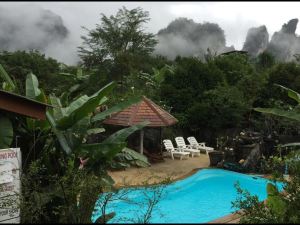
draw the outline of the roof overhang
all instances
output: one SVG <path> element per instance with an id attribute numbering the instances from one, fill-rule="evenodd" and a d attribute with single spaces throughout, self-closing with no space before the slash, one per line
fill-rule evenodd
<path id="1" fill-rule="evenodd" d="M 46 109 L 48 106 L 53 107 L 50 105 L 46 104 L 27 98 L 23 96 L 12 93 L 6 91 L 0 90 L 0 109 L 11 112 L 30 117 L 37 119 L 44 120 L 46 119 Z"/>

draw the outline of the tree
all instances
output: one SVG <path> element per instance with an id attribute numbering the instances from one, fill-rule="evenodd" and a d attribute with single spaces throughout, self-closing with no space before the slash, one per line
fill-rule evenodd
<path id="1" fill-rule="evenodd" d="M 262 53 L 258 55 L 256 64 L 259 70 L 260 69 L 264 69 L 271 68 L 274 64 L 275 66 L 275 57 L 270 53 L 265 51 L 263 52 Z"/>
<path id="2" fill-rule="evenodd" d="M 123 74 L 127 73 L 134 62 L 133 58 L 138 59 L 138 56 L 144 55 L 148 55 L 154 51 L 154 47 L 157 43 L 153 34 L 145 32 L 142 25 L 150 20 L 148 11 L 143 11 L 140 7 L 129 10 L 124 7 L 119 10 L 115 16 L 111 15 L 110 18 L 103 14 L 102 15 L 100 24 L 96 24 L 96 28 L 91 30 L 84 27 L 88 32 L 87 36 L 82 36 L 83 41 L 83 45 L 79 47 L 79 54 L 85 66 L 90 67 L 96 66 L 100 64 L 103 64 L 108 61 L 121 65 L 121 69 L 125 69 Z"/>
<path id="3" fill-rule="evenodd" d="M 25 82 L 27 74 L 31 72 L 36 75 L 39 80 L 41 87 L 43 87 L 46 92 L 60 92 L 60 90 L 64 90 L 68 86 L 70 82 L 64 82 L 63 77 L 58 74 L 60 69 L 59 64 L 55 59 L 51 58 L 46 58 L 45 55 L 37 51 L 33 51 L 25 52 L 25 51 L 7 52 L 5 51 L 0 53 L 0 62 L 4 68 L 11 77 L 12 80 L 14 80 L 16 88 L 19 89 L 19 94 L 25 94 Z"/>

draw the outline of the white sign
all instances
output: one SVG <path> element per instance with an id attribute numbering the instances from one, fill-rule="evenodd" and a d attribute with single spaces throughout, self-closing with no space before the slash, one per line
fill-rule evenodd
<path id="1" fill-rule="evenodd" d="M 21 161 L 21 155 L 20 148 L 11 148 L 7 149 L 0 149 L 0 223 L 20 223 L 20 218 L 19 197 L 21 189 L 20 175 Z"/>

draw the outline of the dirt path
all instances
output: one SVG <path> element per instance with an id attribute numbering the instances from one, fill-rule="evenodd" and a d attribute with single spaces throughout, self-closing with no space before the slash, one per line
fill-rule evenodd
<path id="1" fill-rule="evenodd" d="M 200 157 L 189 158 L 184 160 L 179 160 L 177 159 L 173 160 L 169 158 L 165 158 L 165 162 L 157 163 L 153 164 L 149 167 L 145 168 L 129 168 L 124 171 L 109 171 L 110 176 L 113 178 L 116 183 L 115 185 L 118 186 L 136 185 L 151 184 L 156 183 L 163 180 L 168 178 L 172 180 L 178 179 L 191 174 L 196 169 L 209 167 L 209 156 L 202 153 Z"/>

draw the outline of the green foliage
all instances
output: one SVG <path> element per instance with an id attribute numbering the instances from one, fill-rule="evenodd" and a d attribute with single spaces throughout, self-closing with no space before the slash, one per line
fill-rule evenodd
<path id="1" fill-rule="evenodd" d="M 89 30 L 85 28 L 88 32 L 88 36 L 82 36 L 83 42 L 83 46 L 79 47 L 80 56 L 87 67 L 101 63 L 108 59 L 112 59 L 115 63 L 125 62 L 129 63 L 132 62 L 132 56 L 147 55 L 151 53 L 154 49 L 154 45 L 158 42 L 154 39 L 154 35 L 150 33 L 146 33 L 142 28 L 143 24 L 149 21 L 149 13 L 139 8 L 129 10 L 124 7 L 119 10 L 115 16 L 112 15 L 109 17 L 101 13 L 101 24 L 97 24 L 95 29 Z"/>
<path id="2" fill-rule="evenodd" d="M 282 167 L 287 166 L 290 178 L 286 183 L 284 189 L 284 193 L 279 192 L 275 186 L 271 184 L 267 184 L 267 190 L 268 196 L 265 204 L 260 203 L 257 201 L 253 201 L 254 197 L 246 194 L 242 191 L 238 190 L 240 195 L 245 197 L 245 199 L 238 198 L 233 205 L 244 210 L 244 214 L 240 222 L 243 223 L 299 223 L 300 221 L 299 211 L 300 207 L 299 201 L 300 197 L 300 176 L 300 167 L 299 154 L 290 154 L 283 159 L 281 156 L 281 147 L 279 144 L 280 157 L 271 157 L 267 165 L 273 173 L 275 177 L 278 177 L 278 166 L 279 168 L 279 174 L 283 175 Z M 299 113 L 287 111 L 289 112 L 274 108 L 270 109 L 262 108 L 255 108 L 256 111 L 283 117 L 290 119 L 294 119 L 298 121 Z M 283 86 L 277 85 L 287 92 L 288 96 L 299 103 L 300 96 L 297 92 Z M 299 145 L 294 144 L 292 145 L 285 145 L 285 147 L 297 146 Z"/>
<path id="3" fill-rule="evenodd" d="M 216 130 L 221 129 L 234 128 L 242 126 L 247 122 L 247 115 L 250 111 L 252 104 L 256 100 L 258 92 L 265 84 L 265 77 L 259 75 L 256 71 L 254 66 L 247 56 L 239 54 L 232 54 L 228 55 L 215 56 L 205 63 L 195 58 L 185 58 L 177 57 L 176 61 L 174 74 L 167 74 L 164 81 L 161 86 L 161 98 L 167 105 L 172 107 L 172 112 L 179 121 L 178 126 L 192 132 L 210 129 Z"/>
<path id="4" fill-rule="evenodd" d="M 286 213 L 287 207 L 287 203 L 279 193 L 279 192 L 275 186 L 273 184 L 269 183 L 267 185 L 267 194 L 268 194 L 266 207 L 267 206 L 270 210 L 273 214 L 277 215 L 282 218 Z M 282 222 L 284 222 L 283 220 Z"/>
<path id="5" fill-rule="evenodd" d="M 275 65 L 275 59 L 273 55 L 265 51 L 261 53 L 260 53 L 257 58 L 257 64 L 256 62 L 258 69 L 263 70 L 270 68 L 274 65 Z"/>
<path id="6" fill-rule="evenodd" d="M 137 103 L 142 100 L 140 96 L 135 96 L 137 97 L 132 97 L 131 99 L 127 101 L 121 102 L 119 104 L 112 107 L 108 109 L 103 112 L 97 114 L 91 119 L 91 123 L 92 122 L 100 121 L 104 119 L 109 115 L 115 112 L 120 111 L 123 109 L 128 107 L 133 104 Z"/>
<path id="7" fill-rule="evenodd" d="M 174 74 L 166 74 L 164 81 L 161 85 L 161 99 L 166 101 L 167 105 L 172 106 L 175 112 L 180 113 L 185 111 L 192 106 L 195 101 L 202 97 L 204 92 L 217 86 L 217 84 L 223 81 L 221 71 L 212 66 L 211 68 L 208 64 L 203 63 L 199 60 L 195 58 L 181 58 L 177 60 L 176 70 L 175 68 Z"/>
<path id="8" fill-rule="evenodd" d="M 0 115 L 0 149 L 7 148 L 8 148 L 11 146 L 13 139 L 13 127 L 11 121 L 6 117 L 2 115 Z"/>
<path id="9" fill-rule="evenodd" d="M 262 107 L 271 107 L 270 101 L 273 99 L 281 99 L 285 102 L 293 106 L 296 105 L 294 101 L 287 97 L 284 92 L 280 91 L 277 86 L 274 86 L 274 84 L 279 84 L 283 86 L 291 89 L 298 92 L 300 91 L 300 66 L 293 62 L 286 63 L 278 63 L 273 66 L 268 70 L 267 75 L 268 78 L 267 83 L 264 88 L 260 91 L 259 98 L 259 102 L 256 104 Z"/>
<path id="10" fill-rule="evenodd" d="M 251 64 L 247 55 L 245 55 L 234 53 L 236 54 L 231 54 L 222 56 L 215 58 L 214 63 L 221 70 L 225 76 L 225 78 L 226 82 L 230 85 L 235 85 L 239 80 L 247 75 L 253 74 L 254 72 L 254 68 Z"/>
<path id="11" fill-rule="evenodd" d="M 110 83 L 90 97 L 86 96 L 82 96 L 72 102 L 66 107 L 62 107 L 60 99 L 54 96 L 49 97 L 50 101 L 55 107 L 46 111 L 47 120 L 52 127 L 48 131 L 48 137 L 44 146 L 44 154 L 40 156 L 41 164 L 29 168 L 25 178 L 24 193 L 25 199 L 22 200 L 23 208 L 24 212 L 22 220 L 28 222 L 52 222 L 54 221 L 64 223 L 68 222 L 77 223 L 90 223 L 91 215 L 94 208 L 94 204 L 103 188 L 110 187 L 113 183 L 112 179 L 108 176 L 106 170 L 115 156 L 125 148 L 126 144 L 126 139 L 129 135 L 145 126 L 147 122 L 142 123 L 138 125 L 123 129 L 110 136 L 100 143 L 86 143 L 87 136 L 93 133 L 104 130 L 100 128 L 92 128 L 91 120 L 94 112 L 97 106 L 102 104 L 107 100 L 107 96 L 112 89 L 114 85 Z M 44 92 L 38 88 L 38 82 L 36 78 L 33 74 L 29 74 L 26 87 L 27 94 L 33 98 L 37 98 Z M 140 99 L 135 98 L 114 107 L 107 112 L 99 113 L 94 121 L 101 121 L 108 115 L 126 107 L 131 103 Z M 28 184 L 33 182 L 34 177 L 38 177 L 47 183 L 45 185 L 38 183 L 32 186 Z M 39 175 L 35 173 L 47 165 L 49 172 Z M 85 163 L 78 168 L 77 162 L 78 158 L 84 159 Z M 50 161 L 54 156 L 56 161 L 53 165 Z M 32 215 L 26 210 L 31 208 L 34 213 Z M 31 169 L 34 173 L 31 177 Z"/>
<path id="12" fill-rule="evenodd" d="M 111 167 L 114 169 L 126 168 L 131 166 L 140 167 L 146 167 L 150 166 L 150 162 L 149 164 L 147 157 L 131 149 L 126 147 L 119 153 L 118 153 L 114 159 L 111 164 Z"/>
<path id="13" fill-rule="evenodd" d="M 239 194 L 237 199 L 233 204 L 233 206 L 239 209 L 243 209 L 243 215 L 240 221 L 240 223 L 280 223 L 299 223 L 300 221 L 299 211 L 300 207 L 299 201 L 300 199 L 300 193 L 299 189 L 300 183 L 299 171 L 300 171 L 299 155 L 291 154 L 288 160 L 294 164 L 289 164 L 290 178 L 288 181 L 285 181 L 284 192 L 279 192 L 277 188 L 272 184 L 267 184 L 267 190 L 268 196 L 265 203 L 259 202 L 257 196 L 252 196 L 244 190 L 237 188 Z"/>
<path id="14" fill-rule="evenodd" d="M 89 97 L 87 96 L 82 96 L 76 100 L 71 103 L 68 107 L 61 109 L 66 112 L 64 116 L 57 121 L 57 128 L 62 130 L 70 128 L 71 126 L 77 122 L 82 119 L 90 113 L 94 112 L 96 107 L 99 105 L 103 104 L 107 99 L 105 96 L 111 91 L 114 86 L 114 83 L 110 83 L 101 89 L 93 95 Z"/>
<path id="15" fill-rule="evenodd" d="M 4 90 L 10 91 L 14 91 L 15 89 L 16 88 L 14 83 L 10 77 L 4 69 L 0 63 L 0 76 L 4 81 L 2 86 Z"/>
<path id="16" fill-rule="evenodd" d="M 7 73 L 11 75 L 11 79 L 15 81 L 15 87 L 19 90 L 19 94 L 25 94 L 25 88 L 24 86 L 27 74 L 31 72 L 36 75 L 39 80 L 40 84 L 45 90 L 47 92 L 53 91 L 58 92 L 62 90 L 69 84 L 63 81 L 63 76 L 58 76 L 59 68 L 59 63 L 55 59 L 49 58 L 37 51 L 31 51 L 27 52 L 23 51 L 9 52 L 3 51 L 0 55 L 0 62 L 7 72 Z"/>
<path id="17" fill-rule="evenodd" d="M 300 114 L 299 107 L 295 107 L 296 108 L 294 108 L 290 110 L 284 110 L 276 108 L 254 108 L 254 110 L 260 112 L 268 114 L 270 114 L 286 118 L 295 120 L 299 122 L 300 120 Z M 295 91 L 285 87 L 281 85 L 276 85 L 278 86 L 287 92 L 289 97 L 297 101 L 298 105 L 299 106 L 300 100 L 300 94 Z"/>
<path id="18" fill-rule="evenodd" d="M 294 90 L 300 90 L 300 76 L 299 74 L 300 70 L 299 66 L 295 63 L 291 62 L 292 63 L 280 63 L 278 64 L 270 71 L 269 80 L 270 83 L 274 83 L 281 84 L 281 85 Z"/>
<path id="19" fill-rule="evenodd" d="M 241 91 L 234 87 L 224 87 L 220 86 L 212 90 L 206 91 L 200 103 L 195 103 L 191 108 L 187 110 L 187 119 L 191 128 L 197 129 L 197 127 L 214 128 L 225 128 L 236 127 L 240 126 L 243 119 L 243 115 L 247 112 L 248 108 L 247 102 L 243 99 Z"/>
<path id="20" fill-rule="evenodd" d="M 252 196 L 247 190 L 243 190 L 239 185 L 238 182 L 235 186 L 237 190 L 238 194 L 238 196 L 235 202 L 232 202 L 232 206 L 236 209 L 242 210 L 242 216 L 239 222 L 239 223 L 246 224 L 253 224 L 274 223 L 279 223 L 283 221 L 278 221 L 278 219 L 269 208 L 265 207 L 263 202 L 260 202 L 257 196 Z"/>
<path id="21" fill-rule="evenodd" d="M 21 221 L 23 223 L 55 223 L 91 223 L 91 215 L 94 209 L 94 204 L 102 190 L 100 189 L 108 184 L 103 181 L 104 175 L 100 177 L 90 173 L 85 170 L 79 170 L 74 166 L 74 158 L 70 158 L 67 166 L 63 175 L 51 174 L 44 163 L 45 157 L 32 163 L 28 171 L 22 178 L 21 212 L 22 212 Z M 59 162 L 55 162 L 56 166 L 59 166 Z"/>
<path id="22" fill-rule="evenodd" d="M 27 75 L 26 84 L 26 96 L 32 99 L 34 99 L 40 95 L 41 93 L 41 92 L 38 88 L 38 81 L 36 77 L 37 76 L 35 76 L 31 73 Z"/>

